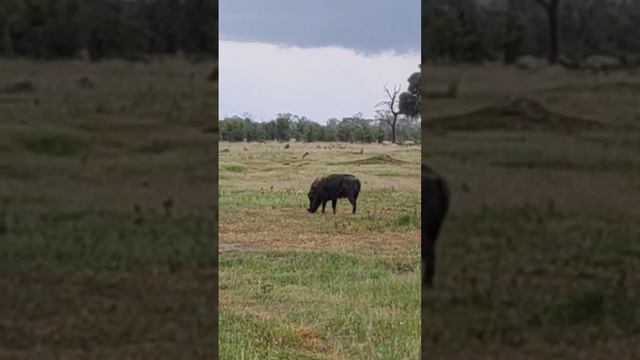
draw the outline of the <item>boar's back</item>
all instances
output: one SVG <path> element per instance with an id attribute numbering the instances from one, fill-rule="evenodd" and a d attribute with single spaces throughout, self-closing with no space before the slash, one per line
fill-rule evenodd
<path id="1" fill-rule="evenodd" d="M 360 191 L 360 182 L 358 178 L 349 174 L 333 174 L 315 181 L 311 188 L 324 188 L 329 196 L 330 197 L 348 197 Z"/>

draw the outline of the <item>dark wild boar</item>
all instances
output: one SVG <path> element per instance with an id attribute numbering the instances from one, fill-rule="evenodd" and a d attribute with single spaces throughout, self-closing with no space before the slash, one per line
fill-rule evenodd
<path id="1" fill-rule="evenodd" d="M 435 272 L 436 258 L 436 244 L 441 227 L 448 212 L 450 199 L 450 192 L 447 184 L 443 177 L 427 166 L 423 164 L 421 170 L 421 198 L 422 218 L 421 241 L 421 253 L 423 268 L 423 285 L 430 289 L 433 285 L 433 280 Z"/>
<path id="2" fill-rule="evenodd" d="M 307 211 L 314 214 L 322 204 L 322 213 L 324 213 L 326 203 L 331 200 L 334 215 L 336 212 L 337 198 L 347 198 L 352 205 L 352 214 L 356 213 L 358 195 L 361 188 L 361 184 L 358 178 L 349 174 L 332 174 L 325 177 L 315 179 L 311 186 L 310 190 L 308 194 L 310 205 Z"/>

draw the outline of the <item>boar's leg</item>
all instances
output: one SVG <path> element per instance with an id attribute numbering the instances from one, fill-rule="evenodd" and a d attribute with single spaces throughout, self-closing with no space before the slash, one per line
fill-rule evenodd
<path id="1" fill-rule="evenodd" d="M 326 212 L 325 211 L 326 202 L 328 201 L 324 200 L 323 199 L 322 206 L 322 213 Z"/>
<path id="2" fill-rule="evenodd" d="M 426 288 L 432 288 L 436 269 L 436 243 L 438 239 L 441 227 L 448 212 L 450 198 L 450 194 L 448 186 L 445 180 L 440 176 L 424 165 L 422 167 L 422 191 L 421 195 L 422 205 L 422 215 L 423 219 L 421 233 L 421 251 L 423 266 L 423 283 Z"/>
<path id="3" fill-rule="evenodd" d="M 348 198 L 352 206 L 352 214 L 354 214 L 356 213 L 357 203 L 357 198 L 354 196 L 352 196 Z"/>
<path id="4" fill-rule="evenodd" d="M 436 258 L 436 243 L 439 234 L 442 218 L 442 214 L 426 213 L 426 221 L 423 225 L 422 253 L 423 269 L 423 282 L 427 288 L 433 288 L 433 279 L 435 274 Z"/>
<path id="5" fill-rule="evenodd" d="M 423 281 L 424 285 L 428 288 L 433 288 L 433 280 L 435 272 L 436 259 L 434 245 L 436 244 L 432 241 L 428 241 L 428 242 L 422 246 L 426 246 L 426 249 L 423 250 L 424 258 L 422 259 L 423 263 Z"/>
<path id="6" fill-rule="evenodd" d="M 332 204 L 333 214 L 336 214 L 336 211 L 337 199 L 333 198 L 335 199 L 332 199 Z"/>

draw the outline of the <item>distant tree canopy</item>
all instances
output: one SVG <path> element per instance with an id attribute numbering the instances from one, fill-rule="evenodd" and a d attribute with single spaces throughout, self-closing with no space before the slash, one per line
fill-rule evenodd
<path id="1" fill-rule="evenodd" d="M 359 114 L 339 120 L 334 118 L 329 120 L 323 125 L 300 116 L 286 113 L 277 115 L 276 119 L 263 122 L 256 121 L 247 116 L 234 116 L 225 118 L 220 121 L 220 136 L 223 141 L 288 141 L 293 138 L 299 141 L 311 142 L 326 141 L 336 141 L 358 143 L 369 143 L 380 142 L 391 138 L 390 130 L 383 117 L 379 116 L 374 119 L 366 119 Z M 399 124 L 396 136 L 403 141 L 410 140 L 419 141 L 421 133 L 419 120 L 407 120 Z"/>
<path id="2" fill-rule="evenodd" d="M 217 0 L 1 0 L 0 5 L 0 29 L 1 35 L 0 56 L 19 56 L 40 59 L 49 59 L 75 56 L 84 50 L 93 61 L 105 58 L 127 58 L 134 59 L 140 55 L 171 54 L 181 53 L 217 56 Z"/>
<path id="3" fill-rule="evenodd" d="M 409 84 L 407 90 L 407 91 L 400 93 L 399 98 L 399 111 L 403 114 L 412 117 L 419 116 L 421 111 L 421 71 L 412 74 L 407 80 Z"/>
<path id="4" fill-rule="evenodd" d="M 466 0 L 431 0 L 423 4 L 422 13 L 423 40 L 422 47 L 424 61 L 461 62 L 502 61 L 509 63 L 523 55 L 546 57 L 552 60 L 560 56 L 580 59 L 590 55 L 599 54 L 618 56 L 640 53 L 640 1 L 633 0 Z M 555 36 L 560 44 L 553 44 Z M 557 30 L 553 25 L 557 20 Z"/>
<path id="5" fill-rule="evenodd" d="M 392 142 L 400 142 L 408 140 L 419 141 L 421 136 L 420 111 L 421 72 L 415 72 L 407 79 L 408 85 L 407 91 L 401 93 L 399 85 L 392 91 L 384 87 L 388 99 L 381 102 L 385 107 L 376 111 L 375 119 L 366 119 L 359 113 L 341 120 L 333 118 L 328 120 L 326 125 L 322 125 L 302 116 L 286 113 L 278 114 L 275 119 L 264 122 L 257 122 L 249 116 L 232 116 L 220 120 L 219 125 L 221 140 L 234 142 L 241 141 L 288 141 L 293 138 L 299 141 L 309 142 L 326 141 L 336 141 L 356 143 L 370 143 L 388 140 Z"/>

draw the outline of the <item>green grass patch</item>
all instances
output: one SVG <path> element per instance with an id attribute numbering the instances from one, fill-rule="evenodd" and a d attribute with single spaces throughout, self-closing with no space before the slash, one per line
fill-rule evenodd
<path id="1" fill-rule="evenodd" d="M 434 331 L 427 340 L 447 346 L 460 343 L 486 342 L 508 346 L 521 346 L 529 336 L 537 336 L 541 330 L 561 343 L 585 344 L 591 329 L 598 328 L 598 339 L 606 340 L 640 327 L 638 312 L 640 301 L 636 291 L 637 282 L 626 275 L 640 270 L 637 261 L 640 250 L 635 240 L 640 236 L 640 227 L 626 219 L 611 217 L 594 217 L 558 209 L 552 202 L 544 206 L 528 206 L 505 208 L 486 208 L 476 213 L 453 214 L 445 225 L 440 250 L 437 284 L 428 301 L 428 311 L 431 315 Z"/>
<path id="2" fill-rule="evenodd" d="M 243 208 L 247 209 L 268 208 L 287 208 L 304 206 L 308 206 L 307 189 L 291 188 L 280 190 L 273 190 L 266 188 L 251 190 L 241 189 L 231 189 L 222 187 L 220 190 L 220 206 L 226 208 Z M 368 190 L 362 190 L 358 199 L 358 208 L 364 211 L 378 209 L 413 209 L 420 206 L 420 196 L 414 192 L 404 191 L 392 189 L 372 189 Z M 351 206 L 346 199 L 338 199 L 338 207 Z M 368 204 L 368 207 L 361 207 L 360 204 Z M 330 208 L 330 201 L 326 204 Z"/>
<path id="3" fill-rule="evenodd" d="M 394 221 L 394 225 L 401 227 L 402 227 L 419 224 L 420 223 L 420 219 L 414 214 L 405 214 L 398 216 Z"/>
<path id="4" fill-rule="evenodd" d="M 214 227 L 211 214 L 176 216 L 167 216 L 159 213 L 133 214 L 98 212 L 83 212 L 51 214 L 13 213 L 5 211 L 1 213 L 0 240 L 3 245 L 0 249 L 0 260 L 4 265 L 37 263 L 52 265 L 110 269 L 124 269 L 145 266 L 180 266 L 184 264 L 211 264 L 217 253 L 213 247 Z"/>
<path id="5" fill-rule="evenodd" d="M 331 252 L 268 252 L 264 253 L 242 252 L 227 252 L 220 256 L 221 282 L 229 292 L 221 296 L 229 306 L 221 306 L 221 347 L 223 358 L 239 358 L 240 350 L 256 358 L 269 358 L 279 353 L 282 359 L 311 358 L 325 358 L 328 353 L 340 354 L 340 358 L 366 359 L 377 358 L 409 359 L 418 357 L 420 344 L 420 289 L 419 276 L 415 271 L 398 275 L 397 269 L 399 262 L 383 258 L 367 257 Z M 245 306 L 265 310 L 264 316 L 262 312 L 242 312 Z M 280 334 L 283 340 L 275 341 L 272 334 Z M 406 260 L 404 265 L 412 263 Z"/>
<path id="6" fill-rule="evenodd" d="M 219 321 L 222 326 L 219 338 L 220 346 L 220 359 L 273 360 L 298 359 L 305 360 L 322 359 L 309 350 L 304 350 L 303 342 L 292 329 L 276 320 L 259 318 L 248 313 L 225 311 L 221 311 Z"/>
<path id="7" fill-rule="evenodd" d="M 304 202 L 309 202 L 306 193 L 299 189 L 295 189 L 291 188 L 282 190 L 261 189 L 257 190 L 241 190 L 220 188 L 219 199 L 220 208 L 245 208 L 249 209 L 264 208 L 286 208 L 304 206 Z"/>

